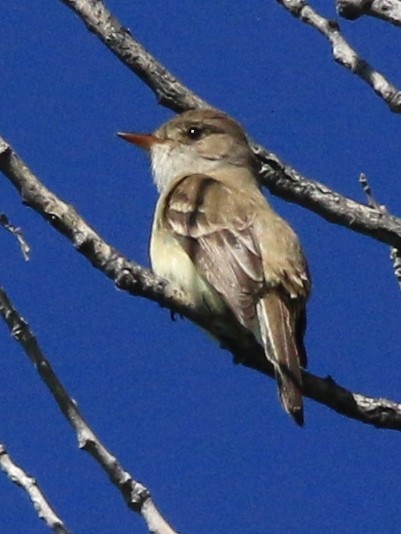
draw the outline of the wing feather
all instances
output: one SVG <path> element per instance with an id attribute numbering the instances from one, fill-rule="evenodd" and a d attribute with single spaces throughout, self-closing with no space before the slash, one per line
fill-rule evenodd
<path id="1" fill-rule="evenodd" d="M 255 318 L 255 301 L 257 293 L 262 289 L 264 281 L 263 268 L 260 253 L 252 228 L 254 215 L 252 200 L 246 210 L 238 210 L 238 197 L 233 190 L 213 178 L 201 175 L 192 175 L 180 181 L 171 192 L 165 203 L 164 221 L 181 239 L 181 243 L 204 277 L 225 300 L 241 324 L 250 329 Z"/>

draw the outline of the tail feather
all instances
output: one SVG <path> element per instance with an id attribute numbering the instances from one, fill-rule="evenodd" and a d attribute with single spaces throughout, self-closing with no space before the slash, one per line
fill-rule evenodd
<path id="1" fill-rule="evenodd" d="M 292 314 L 286 303 L 278 293 L 272 292 L 263 297 L 257 304 L 257 312 L 260 331 L 266 357 L 274 366 L 279 389 L 280 398 L 284 408 L 301 427 L 303 423 L 302 377 L 300 366 L 300 356 L 297 344 Z"/>

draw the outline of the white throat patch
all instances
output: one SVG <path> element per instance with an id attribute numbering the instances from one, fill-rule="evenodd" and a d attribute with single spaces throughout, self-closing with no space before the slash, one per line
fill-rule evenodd
<path id="1" fill-rule="evenodd" d="M 151 149 L 151 163 L 153 178 L 159 193 L 166 189 L 172 181 L 178 177 L 197 173 L 202 174 L 207 174 L 214 171 L 217 168 L 221 166 L 222 162 L 220 159 L 208 159 L 199 155 L 193 147 L 179 144 L 175 145 L 167 143 L 155 143 Z"/>

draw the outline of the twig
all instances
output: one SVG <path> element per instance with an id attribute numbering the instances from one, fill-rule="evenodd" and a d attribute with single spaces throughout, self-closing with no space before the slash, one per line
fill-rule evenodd
<path id="1" fill-rule="evenodd" d="M 378 211 L 382 213 L 387 214 L 388 213 L 387 209 L 384 205 L 380 205 L 376 200 L 373 195 L 372 190 L 368 182 L 367 177 L 364 173 L 361 173 L 359 177 L 359 183 L 361 186 L 367 198 L 368 204 L 369 206 Z"/>
<path id="2" fill-rule="evenodd" d="M 21 229 L 15 226 L 9 222 L 8 217 L 4 213 L 0 213 L 0 225 L 6 230 L 12 234 L 17 239 L 20 249 L 25 261 L 29 261 L 30 247 L 28 243 L 24 237 Z"/>
<path id="3" fill-rule="evenodd" d="M 19 343 L 36 368 L 40 376 L 48 388 L 63 414 L 76 432 L 78 441 L 79 447 L 89 453 L 102 467 L 114 485 L 118 488 L 129 508 L 141 514 L 150 532 L 157 534 L 177 534 L 168 524 L 156 507 L 148 490 L 140 483 L 134 480 L 130 474 L 122 468 L 117 460 L 104 446 L 88 425 L 78 409 L 77 404 L 68 394 L 63 385 L 54 372 L 50 364 L 43 354 L 36 339 L 25 320 L 16 312 L 4 290 L 0 288 L 0 313 L 8 326 L 12 335 Z"/>
<path id="4" fill-rule="evenodd" d="M 277 0 L 280 4 L 294 16 L 298 18 L 303 22 L 311 26 L 325 36 L 331 43 L 334 60 L 358 76 L 369 85 L 379 97 L 388 104 L 390 110 L 396 113 L 401 113 L 401 92 L 392 84 L 379 72 L 373 68 L 363 59 L 358 54 L 348 43 L 342 35 L 337 21 L 330 20 L 325 18 L 319 14 L 304 0 Z"/>
<path id="5" fill-rule="evenodd" d="M 398 283 L 400 291 L 401 289 L 401 254 L 400 250 L 393 247 L 391 247 L 390 252 L 390 258 L 392 262 L 393 266 L 393 271 Z"/>
<path id="6" fill-rule="evenodd" d="M 367 197 L 368 203 L 369 206 L 381 213 L 386 214 L 388 213 L 386 206 L 379 204 L 374 197 L 366 176 L 364 173 L 360 173 L 359 182 L 363 190 Z M 393 271 L 398 283 L 400 291 L 401 289 L 401 253 L 399 248 L 390 247 L 390 258 L 393 264 Z"/>
<path id="7" fill-rule="evenodd" d="M 401 26 L 401 4 L 400 0 L 336 0 L 336 7 L 339 15 L 349 20 L 355 20 L 364 15 L 375 17 L 391 23 L 397 26 Z"/>
<path id="8" fill-rule="evenodd" d="M 9 178 L 21 195 L 25 204 L 34 209 L 56 229 L 70 240 L 78 251 L 87 258 L 94 267 L 100 270 L 116 283 L 118 287 L 136 296 L 142 296 L 154 301 L 174 312 L 186 317 L 212 334 L 234 357 L 234 361 L 272 377 L 274 372 L 264 355 L 263 350 L 249 334 L 234 321 L 231 331 L 227 333 L 227 320 L 225 316 L 223 330 L 219 317 L 204 314 L 191 303 L 186 295 L 179 292 L 167 282 L 136 263 L 128 261 L 109 245 L 82 219 L 73 207 L 66 204 L 41 184 L 37 178 L 9 147 L 0 156 L 0 170 Z M 380 428 L 401 430 L 401 405 L 387 400 L 368 397 L 353 393 L 334 383 L 332 379 L 324 379 L 304 371 L 303 378 L 303 391 L 306 396 L 346 416 Z M 394 234 L 395 241 L 399 242 L 401 234 Z M 383 215 L 383 220 L 391 220 L 389 216 Z M 398 219 L 393 218 L 399 226 Z"/>
<path id="9" fill-rule="evenodd" d="M 40 488 L 36 480 L 29 475 L 20 467 L 16 465 L 6 450 L 5 446 L 0 443 L 0 468 L 8 477 L 11 481 L 25 490 L 29 497 L 38 515 L 46 524 L 50 528 L 57 534 L 69 534 L 69 532 L 60 518 L 58 517 Z"/>

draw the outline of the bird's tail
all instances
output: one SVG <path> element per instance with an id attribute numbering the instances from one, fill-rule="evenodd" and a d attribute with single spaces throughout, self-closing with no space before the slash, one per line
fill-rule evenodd
<path id="1" fill-rule="evenodd" d="M 266 356 L 274 367 L 279 389 L 280 398 L 285 411 L 291 415 L 299 426 L 303 426 L 302 378 L 300 364 L 300 355 L 298 350 L 293 317 L 286 303 L 278 293 L 270 292 L 257 303 L 257 312 L 261 336 Z"/>

